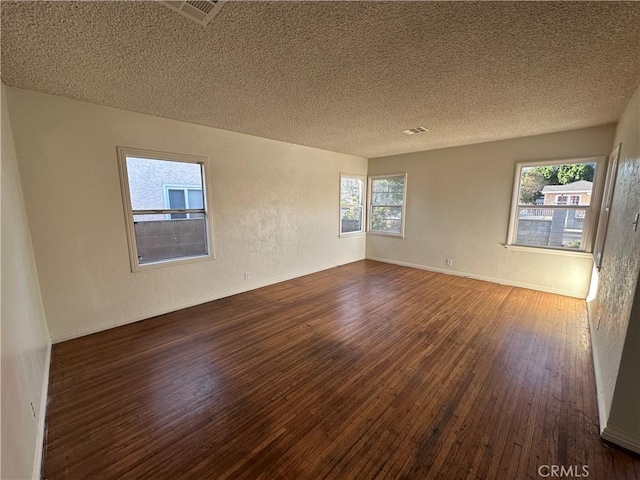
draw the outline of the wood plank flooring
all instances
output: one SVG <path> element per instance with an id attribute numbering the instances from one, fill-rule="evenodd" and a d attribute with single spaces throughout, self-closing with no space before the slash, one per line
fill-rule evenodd
<path id="1" fill-rule="evenodd" d="M 384 479 L 538 479 L 541 466 L 559 464 L 580 474 L 585 464 L 591 479 L 640 479 L 639 457 L 606 444 L 599 439 L 596 396 L 585 302 L 566 297 L 368 261 L 363 261 L 67 342 L 53 347 L 44 478 L 51 479 Z"/>

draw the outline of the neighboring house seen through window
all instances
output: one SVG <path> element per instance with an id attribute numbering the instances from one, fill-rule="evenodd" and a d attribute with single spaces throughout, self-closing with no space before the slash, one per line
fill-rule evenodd
<path id="1" fill-rule="evenodd" d="M 121 182 L 132 271 L 166 265 L 206 259 L 211 257 L 210 227 L 208 214 L 205 175 L 207 158 L 193 156 L 124 148 L 118 147 L 118 153 Z"/>

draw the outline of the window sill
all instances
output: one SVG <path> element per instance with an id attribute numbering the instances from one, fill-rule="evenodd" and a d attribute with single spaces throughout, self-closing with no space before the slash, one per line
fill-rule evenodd
<path id="1" fill-rule="evenodd" d="M 201 255 L 164 260 L 142 264 L 137 264 L 131 268 L 133 274 L 149 270 L 193 263 L 206 261 L 215 259 L 215 257 L 212 253 L 205 255 Z"/>
<path id="2" fill-rule="evenodd" d="M 371 231 L 367 232 L 367 235 L 396 238 L 403 239 L 405 238 L 405 235 L 403 234 L 385 233 L 381 232 L 374 232 Z"/>
<path id="3" fill-rule="evenodd" d="M 360 231 L 356 232 L 339 233 L 339 238 L 343 238 L 359 236 L 363 235 L 366 233 L 363 231 Z"/>
<path id="4" fill-rule="evenodd" d="M 547 254 L 562 256 L 574 257 L 583 258 L 592 258 L 592 253 L 588 252 L 556 249 L 553 248 L 537 247 L 509 244 L 505 244 L 504 247 L 508 250 Z"/>

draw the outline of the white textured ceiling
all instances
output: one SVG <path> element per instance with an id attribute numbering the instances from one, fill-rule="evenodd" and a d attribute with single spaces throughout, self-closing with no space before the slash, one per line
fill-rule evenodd
<path id="1" fill-rule="evenodd" d="M 229 2 L 205 28 L 158 4 L 150 2 L 2 2 L 2 78 L 9 85 L 106 105 L 339 152 L 372 157 L 579 128 L 616 121 L 640 80 L 640 2 Z M 400 131 L 422 125 L 431 132 L 408 137 Z"/>

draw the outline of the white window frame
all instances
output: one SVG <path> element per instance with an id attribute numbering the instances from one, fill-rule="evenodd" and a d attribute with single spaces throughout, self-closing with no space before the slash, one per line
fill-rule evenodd
<path id="1" fill-rule="evenodd" d="M 595 238 L 595 230 L 598 220 L 598 215 L 602 193 L 604 168 L 606 157 L 602 156 L 585 157 L 538 161 L 517 162 L 515 170 L 512 198 L 507 240 L 505 247 L 508 249 L 534 251 L 564 255 L 591 257 Z M 544 166 L 577 164 L 581 163 L 594 163 L 596 166 L 590 205 L 560 205 L 556 204 L 550 205 L 519 205 L 520 182 L 523 168 Z M 586 210 L 581 243 L 582 248 L 578 250 L 566 248 L 547 246 L 521 245 L 516 243 L 518 214 L 521 208 L 567 209 Z"/>
<path id="2" fill-rule="evenodd" d="M 200 185 L 187 185 L 167 184 L 163 184 L 163 191 L 165 207 L 170 210 L 169 190 L 182 190 L 185 200 L 185 205 L 187 209 L 190 209 L 188 193 L 189 190 L 196 190 L 202 192 L 203 190 Z M 193 213 L 188 213 L 186 218 L 188 219 L 192 218 Z M 166 217 L 167 219 L 171 219 L 171 214 L 167 214 Z M 203 202 L 204 204 L 204 197 Z"/>
<path id="3" fill-rule="evenodd" d="M 367 215 L 368 219 L 367 228 L 367 234 L 376 235 L 393 237 L 405 239 L 406 212 L 407 196 L 407 173 L 396 173 L 394 174 L 389 174 L 369 176 L 368 181 L 368 202 Z M 389 178 L 399 177 L 403 178 L 403 198 L 401 224 L 401 232 L 397 233 L 373 230 L 372 225 L 372 211 L 374 206 L 372 202 L 373 190 L 372 185 L 375 180 L 389 179 Z M 385 207 L 383 206 L 397 207 L 397 205 L 374 205 L 376 206 Z"/>
<path id="4" fill-rule="evenodd" d="M 210 201 L 210 189 L 208 180 L 208 157 L 155 151 L 143 149 L 124 147 L 117 147 L 117 153 L 126 230 L 129 250 L 130 264 L 132 273 L 153 269 L 204 261 L 215 259 L 212 223 L 210 217 L 211 206 Z M 126 157 L 131 157 L 147 159 L 200 164 L 201 168 L 203 201 L 203 209 L 184 209 L 132 210 L 131 199 L 128 177 Z M 202 213 L 205 221 L 205 234 L 207 245 L 207 254 L 169 259 L 143 264 L 139 264 L 134 222 L 134 215 L 153 214 L 161 214 L 166 215 L 173 213 Z"/>
<path id="5" fill-rule="evenodd" d="M 340 173 L 339 178 L 339 238 L 366 234 L 366 223 L 367 211 L 366 207 L 367 191 L 367 177 L 363 175 L 343 173 Z M 342 179 L 344 178 L 356 179 L 362 182 L 362 189 L 361 193 L 360 204 L 356 205 L 350 204 L 342 204 Z M 360 207 L 362 212 L 361 229 L 357 231 L 347 232 L 342 232 L 342 208 L 353 208 L 355 207 Z"/>
<path id="6" fill-rule="evenodd" d="M 622 144 L 620 143 L 615 148 L 608 157 L 607 166 L 607 171 L 604 186 L 598 223 L 593 254 L 595 265 L 598 270 L 601 268 L 604 248 L 606 242 L 607 230 L 617 175 L 618 165 Z"/>

